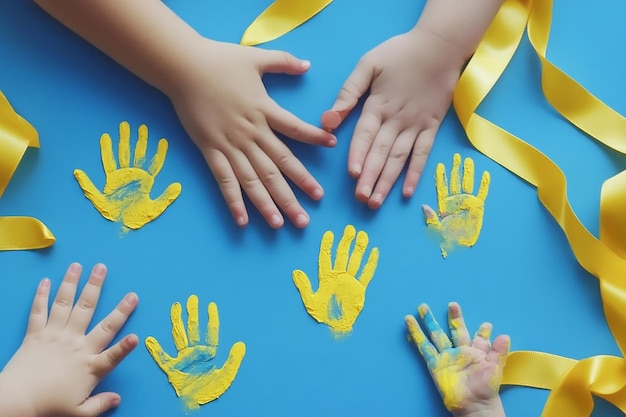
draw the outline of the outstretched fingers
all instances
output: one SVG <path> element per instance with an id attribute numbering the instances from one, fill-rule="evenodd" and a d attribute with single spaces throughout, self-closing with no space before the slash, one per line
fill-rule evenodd
<path id="1" fill-rule="evenodd" d="M 106 267 L 102 264 L 96 264 L 92 270 L 87 283 L 83 289 L 76 304 L 72 310 L 68 323 L 69 327 L 82 334 L 87 330 L 95 311 L 106 275 Z"/>
<path id="2" fill-rule="evenodd" d="M 505 363 L 510 351 L 510 337 L 507 335 L 498 335 L 494 340 L 492 345 L 491 350 L 487 355 L 487 360 L 491 362 L 500 364 L 503 367 Z"/>
<path id="3" fill-rule="evenodd" d="M 136 294 L 131 292 L 126 295 L 118 304 L 115 309 L 111 312 L 96 326 L 91 330 L 87 336 L 88 343 L 93 346 L 95 351 L 102 352 L 112 341 L 124 325 L 138 304 L 138 298 Z"/>
<path id="4" fill-rule="evenodd" d="M 463 318 L 460 306 L 455 302 L 450 302 L 448 309 L 448 321 L 453 345 L 457 347 L 462 346 L 470 346 L 471 342 L 470 336 Z"/>
<path id="5" fill-rule="evenodd" d="M 50 315 L 48 321 L 48 327 L 61 328 L 66 326 L 72 310 L 79 280 L 82 269 L 81 265 L 77 263 L 72 263 L 69 267 L 61 284 L 57 293 L 50 311 Z"/>
<path id="6" fill-rule="evenodd" d="M 490 339 L 493 327 L 491 323 L 486 322 L 481 324 L 478 330 L 475 334 L 472 343 L 472 347 L 476 348 L 483 351 L 483 352 L 488 353 L 491 349 L 491 344 Z"/>
<path id="7" fill-rule="evenodd" d="M 99 354 L 93 361 L 92 365 L 94 373 L 100 378 L 102 378 L 107 375 L 138 345 L 138 337 L 134 334 L 126 336 L 117 343 Z"/>
<path id="8" fill-rule="evenodd" d="M 421 328 L 416 319 L 416 318 L 411 315 L 407 315 L 405 318 L 405 323 L 409 332 L 410 337 L 418 349 L 420 354 L 426 362 L 429 369 L 435 368 L 438 356 L 438 351 L 428 339 Z"/>
<path id="9" fill-rule="evenodd" d="M 51 283 L 48 278 L 44 278 L 39 284 L 36 291 L 31 308 L 28 323 L 27 334 L 42 331 L 46 326 L 48 318 L 48 305 Z"/>

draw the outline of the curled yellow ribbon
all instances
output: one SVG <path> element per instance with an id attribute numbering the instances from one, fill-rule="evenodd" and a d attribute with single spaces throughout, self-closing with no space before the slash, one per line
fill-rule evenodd
<path id="1" fill-rule="evenodd" d="M 32 125 L 16 113 L 2 92 L 0 92 L 0 198 L 2 195 L 28 147 L 39 147 L 38 133 Z M 7 250 L 14 250 L 35 249 L 47 247 L 54 243 L 55 238 L 42 222 L 34 218 L 14 216 L 16 217 L 0 217 L 0 251 Z"/>
<path id="2" fill-rule="evenodd" d="M 595 97 L 569 76 L 547 60 L 546 55 L 552 15 L 552 0 L 506 0 L 461 77 L 453 99 L 454 107 L 471 143 L 481 152 L 536 187 L 539 199 L 563 230 L 579 263 L 599 280 L 605 318 L 623 355 L 626 343 L 626 262 L 621 256 L 626 255 L 626 219 L 622 213 L 626 203 L 626 175 L 622 173 L 606 181 L 602 188 L 600 218 L 600 240 L 596 239 L 577 218 L 567 199 L 566 177 L 556 164 L 537 149 L 476 114 L 476 110 L 506 68 L 517 48 L 525 29 L 542 66 L 542 86 L 545 97 L 562 116 L 592 137 L 622 153 L 626 151 L 626 122 L 623 117 Z M 580 417 L 589 416 L 593 408 L 592 394 L 602 397 L 626 413 L 626 364 L 623 357 L 600 355 L 578 361 L 546 353 L 525 351 L 511 353 L 504 371 L 503 384 L 520 385 L 552 390 L 542 413 L 544 417 Z"/>
<path id="3" fill-rule="evenodd" d="M 275 0 L 272 4 L 259 15 L 248 27 L 245 31 L 240 42 L 243 45 L 251 46 L 271 41 L 285 34 L 299 26 L 317 14 L 332 2 L 332 0 Z"/>

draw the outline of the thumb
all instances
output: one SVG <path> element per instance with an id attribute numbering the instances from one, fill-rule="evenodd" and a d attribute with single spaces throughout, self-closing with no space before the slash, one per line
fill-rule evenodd
<path id="1" fill-rule="evenodd" d="M 373 68 L 365 61 L 361 60 L 353 71 L 345 81 L 331 109 L 323 113 L 321 123 L 323 129 L 331 131 L 337 128 L 343 121 L 365 93 L 369 87 L 374 76 Z"/>
<path id="2" fill-rule="evenodd" d="M 289 53 L 282 51 L 257 49 L 260 56 L 260 71 L 263 73 L 284 73 L 292 75 L 298 75 L 307 71 L 310 67 L 310 62 L 308 61 L 299 59 Z"/>
<path id="3" fill-rule="evenodd" d="M 118 406 L 121 402 L 121 398 L 118 394 L 111 392 L 103 392 L 94 395 L 86 399 L 78 408 L 79 413 L 78 415 L 82 417 L 96 417 Z"/>
<path id="4" fill-rule="evenodd" d="M 440 221 L 438 216 L 436 212 L 429 206 L 424 204 L 422 208 L 427 225 L 441 226 L 440 225 Z"/>

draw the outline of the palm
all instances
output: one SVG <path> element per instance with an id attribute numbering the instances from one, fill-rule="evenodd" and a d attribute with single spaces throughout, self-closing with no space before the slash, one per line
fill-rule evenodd
<path id="1" fill-rule="evenodd" d="M 500 384 L 502 375 L 502 369 L 495 363 L 489 361 L 485 352 L 479 349 L 467 346 L 452 348 L 440 355 L 439 364 L 432 372 L 432 376 L 439 390 L 443 389 L 443 386 L 450 381 L 456 380 L 458 385 L 461 389 L 459 392 L 459 399 L 460 407 L 463 408 L 469 404 L 475 403 L 479 400 L 487 399 Z"/>

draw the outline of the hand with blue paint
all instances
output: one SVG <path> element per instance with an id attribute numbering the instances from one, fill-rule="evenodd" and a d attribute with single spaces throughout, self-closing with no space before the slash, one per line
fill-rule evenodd
<path id="1" fill-rule="evenodd" d="M 376 247 L 372 249 L 363 270 L 358 274 L 368 243 L 368 234 L 362 230 L 357 233 L 353 225 L 347 225 L 337 248 L 334 266 L 331 262 L 331 252 L 334 236 L 330 230 L 323 235 L 319 253 L 319 284 L 318 289 L 314 292 L 308 276 L 301 270 L 295 270 L 292 276 L 307 311 L 318 322 L 327 324 L 335 333 L 340 334 L 350 332 L 354 323 L 364 306 L 366 289 L 374 274 L 377 265 L 379 253 Z M 356 242 L 350 255 L 350 247 L 356 236 Z"/>
<path id="2" fill-rule="evenodd" d="M 91 396 L 96 385 L 120 363 L 138 345 L 138 338 L 133 333 L 107 348 L 137 306 L 138 299 L 135 293 L 128 293 L 112 312 L 86 333 L 94 314 L 106 275 L 106 268 L 101 263 L 95 266 L 76 303 L 75 297 L 82 269 L 78 263 L 71 264 L 48 313 L 48 306 L 51 283 L 47 278 L 40 282 L 33 301 L 25 337 L 19 349 L 0 373 L 0 415 L 4 417 L 96 417 L 119 405 L 121 397 L 115 392 L 101 392 Z"/>
<path id="3" fill-rule="evenodd" d="M 435 319 L 429 307 L 425 304 L 420 305 L 418 309 L 421 326 L 413 315 L 406 316 L 405 320 L 410 336 L 423 358 L 448 410 L 456 417 L 504 417 L 505 415 L 499 393 L 503 370 L 510 348 L 510 338 L 505 335 L 497 336 L 491 345 L 490 339 L 492 328 L 490 323 L 482 323 L 472 340 L 463 319 L 460 307 L 457 303 L 451 302 L 448 309 L 448 320 L 450 331 L 450 337 L 445 333 Z"/>
<path id="4" fill-rule="evenodd" d="M 175 346 L 178 352 L 177 357 L 172 357 L 166 353 L 156 339 L 150 336 L 146 338 L 145 344 L 150 354 L 156 363 L 167 376 L 179 397 L 184 401 L 187 408 L 194 409 L 218 398 L 230 387 L 237 374 L 246 351 L 244 342 L 238 342 L 233 345 L 227 359 L 222 368 L 216 368 L 214 360 L 217 353 L 219 329 L 219 319 L 217 305 L 211 301 L 208 307 L 208 322 L 205 343 L 201 342 L 199 329 L 198 300 L 197 295 L 191 295 L 187 301 L 187 330 L 183 325 L 181 304 L 177 302 L 172 305 L 171 310 L 172 334 Z"/>

